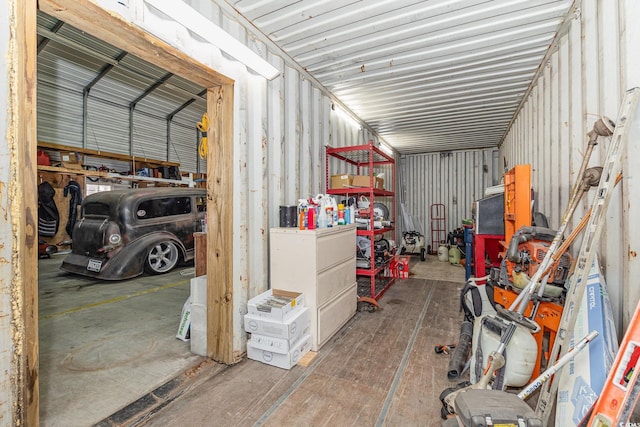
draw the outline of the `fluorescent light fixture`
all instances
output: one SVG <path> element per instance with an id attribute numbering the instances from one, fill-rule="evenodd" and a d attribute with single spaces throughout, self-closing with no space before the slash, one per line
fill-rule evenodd
<path id="1" fill-rule="evenodd" d="M 273 79 L 280 74 L 279 70 L 232 36 L 209 20 L 197 11 L 182 1 L 170 0 L 143 0 L 149 5 L 170 17 L 193 33 L 198 35 L 208 42 L 262 76 L 269 80 Z"/>
<path id="2" fill-rule="evenodd" d="M 349 124 L 359 130 L 362 126 L 361 125 L 352 115 L 348 113 L 344 110 L 338 105 L 334 103 L 333 108 L 337 115 L 340 117 Z"/>
<path id="3" fill-rule="evenodd" d="M 386 153 L 391 156 L 395 155 L 394 154 L 394 151 L 387 145 L 383 143 L 379 143 L 379 148 Z"/>

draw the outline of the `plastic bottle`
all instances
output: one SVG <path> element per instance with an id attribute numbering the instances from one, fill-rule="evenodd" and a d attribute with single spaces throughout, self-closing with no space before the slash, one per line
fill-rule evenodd
<path id="1" fill-rule="evenodd" d="M 351 209 L 348 208 L 344 209 L 344 218 L 345 224 L 351 224 L 350 211 L 350 210 Z"/>
<path id="2" fill-rule="evenodd" d="M 325 209 L 321 208 L 318 217 L 318 228 L 327 228 L 327 218 Z"/>
<path id="3" fill-rule="evenodd" d="M 315 208 L 311 205 L 308 209 L 308 220 L 307 218 L 308 229 L 311 230 L 315 229 Z"/>
<path id="4" fill-rule="evenodd" d="M 337 224 L 340 225 L 344 225 L 346 224 L 345 219 L 345 214 L 344 205 L 342 204 L 338 204 L 338 215 Z"/>
<path id="5" fill-rule="evenodd" d="M 443 244 L 441 244 L 438 248 L 437 252 L 438 256 L 438 260 L 444 262 L 449 260 L 449 250 L 447 246 Z"/>
<path id="6" fill-rule="evenodd" d="M 304 225 L 305 219 L 305 214 L 304 210 L 301 210 L 299 214 L 299 221 L 298 219 L 299 224 L 299 228 L 300 230 L 304 230 L 305 228 L 305 223 Z"/>
<path id="7" fill-rule="evenodd" d="M 329 206 L 328 205 L 326 209 L 327 223 L 327 227 L 333 227 L 334 223 L 333 207 Z"/>
<path id="8" fill-rule="evenodd" d="M 332 223 L 333 227 L 338 225 L 338 205 L 335 199 L 336 198 L 331 197 L 330 200 L 330 205 L 332 209 L 332 219 L 333 217 Z"/>
<path id="9" fill-rule="evenodd" d="M 349 213 L 350 223 L 355 223 L 355 207 L 356 206 L 352 205 L 350 206 L 349 207 Z"/>

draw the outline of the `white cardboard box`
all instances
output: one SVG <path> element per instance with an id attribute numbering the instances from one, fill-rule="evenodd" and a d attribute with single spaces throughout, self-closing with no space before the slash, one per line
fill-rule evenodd
<path id="1" fill-rule="evenodd" d="M 304 297 L 302 293 L 275 289 L 271 289 L 249 300 L 247 304 L 248 313 L 255 316 L 271 319 L 281 322 L 287 321 L 289 317 L 295 314 L 297 310 L 304 306 Z"/>
<path id="2" fill-rule="evenodd" d="M 196 304 L 192 303 L 191 308 L 190 342 L 190 349 L 192 353 L 207 357 L 207 335 L 206 312 L 206 306 L 201 304 Z"/>
<path id="3" fill-rule="evenodd" d="M 191 279 L 190 286 L 191 305 L 190 334 L 190 349 L 192 353 L 207 357 L 207 328 L 206 283 L 206 275 L 197 277 Z"/>
<path id="4" fill-rule="evenodd" d="M 618 348 L 617 335 L 605 282 L 597 258 L 593 264 L 588 277 L 587 283 L 571 340 L 571 346 L 588 334 L 591 330 L 597 330 L 599 334 L 595 340 L 589 343 L 587 348 L 579 353 L 560 371 L 559 378 L 555 425 L 566 427 L 577 426 L 587 413 L 601 392 L 616 355 Z"/>
<path id="5" fill-rule="evenodd" d="M 302 335 L 303 331 L 308 328 L 310 321 L 310 316 L 309 309 L 305 307 L 301 307 L 288 319 L 284 322 L 280 322 L 270 319 L 248 314 L 244 315 L 244 327 L 245 331 L 252 334 L 256 334 L 289 340 L 294 340 Z"/>
<path id="6" fill-rule="evenodd" d="M 282 354 L 256 348 L 251 345 L 251 340 L 247 344 L 247 357 L 250 359 L 281 368 L 285 369 L 289 369 L 297 363 L 300 358 L 306 354 L 310 350 L 312 343 L 312 338 L 310 334 L 304 334 L 297 342 L 293 344 L 292 348 L 287 354 Z"/>
<path id="7" fill-rule="evenodd" d="M 249 342 L 255 349 L 266 350 L 275 353 L 285 354 L 292 350 L 294 345 L 295 345 L 302 335 L 309 333 L 309 326 L 305 330 L 301 330 L 299 334 L 298 334 L 290 340 L 281 338 L 277 338 L 258 334 L 252 334 Z"/>

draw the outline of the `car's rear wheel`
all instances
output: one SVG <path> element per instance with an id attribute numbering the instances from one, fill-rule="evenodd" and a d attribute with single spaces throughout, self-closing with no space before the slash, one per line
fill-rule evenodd
<path id="1" fill-rule="evenodd" d="M 176 266 L 179 260 L 179 251 L 175 243 L 168 241 L 160 242 L 152 246 L 149 250 L 146 261 L 146 268 L 148 272 L 155 274 L 160 274 L 168 272 Z"/>

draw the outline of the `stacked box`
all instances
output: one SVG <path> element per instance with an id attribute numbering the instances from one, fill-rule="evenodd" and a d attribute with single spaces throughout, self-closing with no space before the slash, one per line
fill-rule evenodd
<path id="1" fill-rule="evenodd" d="M 352 185 L 353 175 L 347 174 L 343 174 L 339 175 L 331 175 L 330 186 L 331 189 L 337 189 L 350 188 Z"/>
<path id="2" fill-rule="evenodd" d="M 249 314 L 244 316 L 244 327 L 246 332 L 251 333 L 251 337 L 250 344 L 257 349 L 267 350 L 279 353 L 287 353 L 293 348 L 293 344 L 297 342 L 303 335 L 309 332 L 310 317 L 308 308 L 303 307 L 295 311 L 289 319 L 283 322 L 263 318 Z"/>
<path id="3" fill-rule="evenodd" d="M 290 351 L 284 354 L 256 348 L 249 341 L 247 347 L 247 355 L 250 359 L 262 362 L 267 364 L 285 369 L 289 369 L 297 363 L 311 348 L 312 342 L 312 338 L 310 334 L 305 334 L 295 343 Z"/>
<path id="4" fill-rule="evenodd" d="M 371 177 L 368 175 L 355 175 L 352 180 L 352 187 L 370 187 L 371 183 Z M 379 177 L 373 177 L 373 188 L 384 190 L 384 179 Z"/>
<path id="5" fill-rule="evenodd" d="M 309 332 L 310 320 L 309 308 L 304 307 L 304 298 L 302 293 L 284 291 L 272 289 L 248 301 L 248 312 L 244 317 L 244 330 L 252 335 L 247 344 L 247 354 L 248 358 L 289 370 L 305 354 L 310 350 L 312 342 Z"/>

